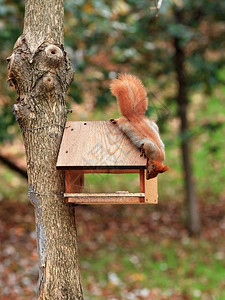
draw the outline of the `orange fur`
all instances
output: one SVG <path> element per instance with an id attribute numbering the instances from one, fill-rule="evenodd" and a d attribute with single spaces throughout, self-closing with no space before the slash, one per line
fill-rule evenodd
<path id="1" fill-rule="evenodd" d="M 154 122 L 145 117 L 145 113 L 147 109 L 147 104 L 148 100 L 146 91 L 141 81 L 135 76 L 128 74 L 119 74 L 118 79 L 113 79 L 110 86 L 111 93 L 116 96 L 121 113 L 124 116 L 116 120 L 111 118 L 112 122 L 117 124 L 122 131 L 128 136 L 137 147 L 141 148 L 142 153 L 144 153 L 147 158 L 147 179 L 155 177 L 160 173 L 162 173 L 168 170 L 168 166 L 164 166 L 163 162 L 165 158 L 165 153 L 164 146 L 159 135 L 158 128 Z"/>
<path id="2" fill-rule="evenodd" d="M 136 77 L 132 75 L 128 74 L 119 74 L 118 79 L 113 79 L 110 86 L 111 91 L 114 96 L 116 96 L 119 106 L 122 115 L 127 117 L 132 116 L 139 115 L 144 116 L 147 109 L 147 95 L 144 87 L 141 81 Z"/>

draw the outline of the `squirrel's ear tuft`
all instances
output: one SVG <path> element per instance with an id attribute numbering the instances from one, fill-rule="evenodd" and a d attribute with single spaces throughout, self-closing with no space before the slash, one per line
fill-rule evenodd
<path id="1" fill-rule="evenodd" d="M 155 170 L 159 173 L 163 173 L 165 172 L 170 168 L 166 165 L 164 165 L 160 162 L 156 161 L 152 161 L 152 164 L 155 164 L 156 168 L 155 166 Z"/>
<path id="2" fill-rule="evenodd" d="M 167 171 L 169 168 L 166 164 L 164 167 L 163 165 L 159 171 L 159 173 L 163 173 Z"/>

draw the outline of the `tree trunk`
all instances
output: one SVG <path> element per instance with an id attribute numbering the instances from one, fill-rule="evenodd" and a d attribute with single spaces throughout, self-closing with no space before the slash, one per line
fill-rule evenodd
<path id="1" fill-rule="evenodd" d="M 63 196 L 64 188 L 64 172 L 56 170 L 56 162 L 63 131 L 66 122 L 67 110 L 65 103 L 65 94 L 73 78 L 73 69 L 63 48 L 63 28 L 64 6 L 63 0 L 44 1 L 40 0 L 26 0 L 25 18 L 23 35 L 17 41 L 14 47 L 13 53 L 9 59 L 9 80 L 16 88 L 18 95 L 17 102 L 14 106 L 14 112 L 22 131 L 26 151 L 29 192 L 28 196 L 35 208 L 37 238 L 39 261 L 39 280 L 37 289 L 38 299 L 83 299 L 78 261 L 78 254 L 76 236 L 75 216 L 73 208 L 67 205 Z"/>
<path id="2" fill-rule="evenodd" d="M 181 42 L 180 38 L 174 38 L 175 58 L 175 68 L 177 76 L 178 88 L 177 100 L 178 106 L 178 115 L 180 119 L 180 125 L 181 147 L 184 175 L 186 195 L 187 211 L 187 224 L 190 235 L 196 235 L 200 233 L 200 220 L 198 207 L 196 195 L 195 190 L 195 184 L 193 178 L 190 155 L 190 144 L 191 142 L 189 137 L 188 126 L 187 113 L 188 105 L 187 88 L 187 84 L 185 74 L 185 55 L 184 50 L 181 46 Z"/>

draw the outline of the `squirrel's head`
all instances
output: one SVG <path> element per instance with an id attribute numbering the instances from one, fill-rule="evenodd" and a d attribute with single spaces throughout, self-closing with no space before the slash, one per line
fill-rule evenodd
<path id="1" fill-rule="evenodd" d="M 163 165 L 161 162 L 155 161 L 148 161 L 147 164 L 146 178 L 147 180 L 155 177 L 160 173 L 166 172 L 169 168 L 167 165 Z"/>

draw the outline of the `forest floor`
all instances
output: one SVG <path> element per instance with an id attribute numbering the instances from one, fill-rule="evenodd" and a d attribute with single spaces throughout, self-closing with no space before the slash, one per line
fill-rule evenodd
<path id="1" fill-rule="evenodd" d="M 225 199 L 221 199 L 213 204 L 201 204 L 202 234 L 197 238 L 190 238 L 182 224 L 183 216 L 183 209 L 181 205 L 175 202 L 161 203 L 156 206 L 84 206 L 76 208 L 78 236 L 81 272 L 85 300 L 124 300 L 147 299 L 155 300 L 168 299 L 176 300 L 181 299 L 225 300 Z M 3 200 L 0 203 L 0 237 L 1 243 L 0 266 L 0 290 L 1 300 L 16 300 L 35 299 L 35 291 L 38 274 L 36 244 L 36 235 L 34 229 L 34 215 L 33 208 L 30 204 Z"/>

